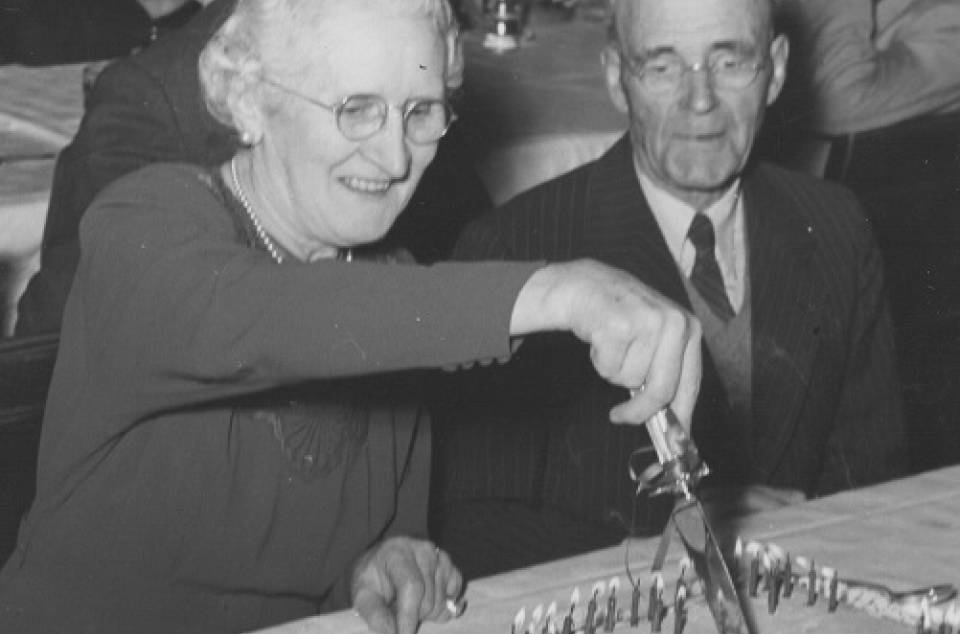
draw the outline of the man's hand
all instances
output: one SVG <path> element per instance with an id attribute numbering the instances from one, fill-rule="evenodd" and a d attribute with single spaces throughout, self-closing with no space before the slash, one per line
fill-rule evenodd
<path id="1" fill-rule="evenodd" d="M 456 600 L 461 591 L 463 578 L 446 553 L 428 541 L 402 537 L 393 537 L 368 550 L 358 561 L 352 574 L 351 591 L 353 606 L 372 631 L 381 634 L 414 634 L 424 620 L 448 621 L 453 615 L 447 606 L 449 600 Z"/>
<path id="2" fill-rule="evenodd" d="M 511 334 L 518 335 L 547 330 L 568 330 L 590 345 L 593 364 L 601 376 L 613 383 L 634 390 L 635 394 L 630 400 L 613 408 L 610 415 L 613 422 L 641 424 L 663 407 L 671 406 L 681 423 L 689 430 L 700 383 L 702 364 L 700 352 L 701 329 L 698 321 L 674 303 L 625 272 L 591 260 L 579 260 L 573 262 L 548 265 L 535 273 L 523 287 L 516 301 L 511 318 Z"/>

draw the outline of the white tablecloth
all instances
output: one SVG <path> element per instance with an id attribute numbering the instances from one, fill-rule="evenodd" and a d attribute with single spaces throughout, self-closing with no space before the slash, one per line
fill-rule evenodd
<path id="1" fill-rule="evenodd" d="M 466 64 L 463 104 L 460 108 L 461 124 L 477 158 L 477 169 L 495 203 L 501 203 L 522 191 L 598 156 L 626 130 L 626 117 L 615 109 L 608 95 L 602 73 L 601 54 L 606 41 L 606 25 L 600 22 L 560 20 L 552 13 L 534 11 L 531 21 L 533 39 L 517 49 L 499 53 L 482 47 L 482 33 L 468 32 L 464 37 Z"/>
<path id="2" fill-rule="evenodd" d="M 800 555 L 815 559 L 818 565 L 836 567 L 841 578 L 863 579 L 903 589 L 942 583 L 960 584 L 960 465 L 876 486 L 741 518 L 714 529 L 732 535 L 775 543 L 795 556 Z M 553 600 L 565 610 L 574 587 L 579 589 L 584 602 L 595 582 L 620 577 L 622 606 L 625 600 L 624 548 L 616 547 L 479 580 L 467 588 L 468 611 L 459 619 L 442 625 L 427 623 L 419 630 L 424 634 L 507 634 L 515 616 L 522 606 L 528 618 L 537 604 L 545 607 Z M 766 595 L 747 601 L 761 634 L 776 632 L 783 634 L 896 634 L 917 631 L 911 626 L 873 616 L 844 604 L 831 614 L 822 598 L 811 608 L 796 594 L 790 599 L 783 599 L 775 615 L 766 614 Z M 358 616 L 346 611 L 263 630 L 258 634 L 360 634 L 368 631 Z M 634 541 L 631 545 L 631 568 L 643 580 L 644 602 L 650 564 L 659 541 L 654 538 Z M 693 600 L 684 634 L 715 634 L 716 628 L 701 600 Z M 676 543 L 672 544 L 664 575 L 675 574 L 681 552 Z M 649 624 L 642 623 L 639 629 L 621 626 L 615 631 L 650 632 Z M 664 624 L 664 632 L 672 631 L 672 616 Z"/>

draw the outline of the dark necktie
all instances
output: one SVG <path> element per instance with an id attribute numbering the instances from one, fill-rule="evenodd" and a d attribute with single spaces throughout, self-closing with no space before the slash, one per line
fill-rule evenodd
<path id="1" fill-rule="evenodd" d="M 717 317 L 725 322 L 734 316 L 734 311 L 727 296 L 722 275 L 714 253 L 715 243 L 714 228 L 709 218 L 703 214 L 697 213 L 692 222 L 687 236 L 696 248 L 696 259 L 691 275 L 691 280 L 694 286 Z"/>

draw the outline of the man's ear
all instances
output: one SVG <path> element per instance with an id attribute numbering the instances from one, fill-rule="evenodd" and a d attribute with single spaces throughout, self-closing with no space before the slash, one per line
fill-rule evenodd
<path id="1" fill-rule="evenodd" d="M 613 103 L 617 110 L 623 113 L 628 113 L 628 101 L 625 92 L 622 80 L 622 63 L 621 54 L 618 48 L 612 44 L 608 44 L 605 48 L 602 54 L 602 62 L 604 70 L 604 74 L 608 92 Z"/>
<path id="2" fill-rule="evenodd" d="M 786 80 L 787 66 L 789 55 L 789 42 L 785 34 L 780 34 L 771 42 L 770 49 L 770 57 L 773 67 L 772 74 L 768 85 L 767 94 L 767 105 L 771 105 L 776 100 L 780 93 Z"/>

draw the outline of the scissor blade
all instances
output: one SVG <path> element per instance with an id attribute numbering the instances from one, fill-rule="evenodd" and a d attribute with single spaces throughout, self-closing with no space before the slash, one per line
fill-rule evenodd
<path id="1" fill-rule="evenodd" d="M 679 501 L 672 515 L 674 524 L 697 573 L 704 585 L 705 596 L 720 634 L 754 634 L 755 629 L 746 617 L 735 586 L 718 544 L 710 528 L 702 508 L 696 499 Z"/>

